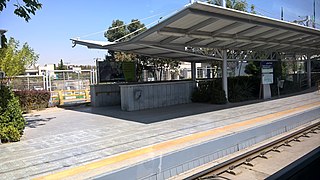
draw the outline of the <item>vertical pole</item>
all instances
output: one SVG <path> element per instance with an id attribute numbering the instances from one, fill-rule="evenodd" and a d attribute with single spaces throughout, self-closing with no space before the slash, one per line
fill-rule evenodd
<path id="1" fill-rule="evenodd" d="M 226 0 L 220 0 L 221 4 L 222 7 L 226 8 Z"/>
<path id="2" fill-rule="evenodd" d="M 311 61 L 309 53 L 307 56 L 307 71 L 308 85 L 309 89 L 311 86 Z"/>
<path id="3" fill-rule="evenodd" d="M 43 82 L 43 90 L 45 90 L 45 78 L 44 73 L 43 75 L 41 71 Z"/>
<path id="4" fill-rule="evenodd" d="M 313 28 L 315 28 L 315 17 L 316 13 L 314 12 L 316 12 L 315 9 L 315 0 L 314 0 L 313 7 Z"/>
<path id="5" fill-rule="evenodd" d="M 195 62 L 191 62 L 191 73 L 192 81 L 196 81 L 196 63 Z"/>
<path id="6" fill-rule="evenodd" d="M 64 101 L 63 97 L 62 92 L 61 90 L 58 91 L 59 101 L 59 105 L 63 105 L 64 103 Z"/>
<path id="7" fill-rule="evenodd" d="M 63 90 L 65 90 L 65 73 L 63 71 Z"/>
<path id="8" fill-rule="evenodd" d="M 90 95 L 89 89 L 88 91 L 86 88 L 85 93 L 86 102 L 90 102 L 90 98 L 89 93 Z"/>
<path id="9" fill-rule="evenodd" d="M 93 75 L 93 69 L 91 69 L 90 72 L 90 83 L 91 85 L 94 84 L 94 75 L 93 77 L 94 73 Z"/>
<path id="10" fill-rule="evenodd" d="M 98 75 L 97 70 L 94 70 L 95 80 L 95 84 L 98 84 Z"/>
<path id="11" fill-rule="evenodd" d="M 48 75 L 48 71 L 47 70 L 45 71 L 46 75 L 46 90 L 49 90 Z"/>
<path id="12" fill-rule="evenodd" d="M 78 90 L 81 90 L 80 81 L 80 73 L 78 71 L 77 75 L 78 73 Z"/>
<path id="13" fill-rule="evenodd" d="M 28 85 L 28 90 L 30 90 L 30 81 L 28 75 L 27 78 L 27 85 L 28 83 L 27 87 Z"/>
<path id="14" fill-rule="evenodd" d="M 49 90 L 51 93 L 51 81 L 50 74 L 49 72 L 48 76 Z"/>
<path id="15" fill-rule="evenodd" d="M 228 100 L 228 91 L 227 76 L 227 50 L 222 50 L 223 61 L 222 70 L 222 80 L 223 90 L 225 91 L 227 102 Z"/>

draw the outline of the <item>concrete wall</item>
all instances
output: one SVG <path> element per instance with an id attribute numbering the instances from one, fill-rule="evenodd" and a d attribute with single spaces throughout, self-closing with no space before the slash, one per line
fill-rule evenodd
<path id="1" fill-rule="evenodd" d="M 179 104 L 191 103 L 191 97 L 195 84 L 193 81 L 176 81 L 174 82 L 150 83 L 142 84 L 124 85 L 120 85 L 121 97 L 121 106 L 122 110 L 128 111 L 132 111 L 146 109 L 162 107 Z"/>
<path id="2" fill-rule="evenodd" d="M 120 97 L 120 89 L 119 84 L 98 84 L 96 85 L 90 85 L 91 104 L 94 107 L 109 106 L 116 105 L 120 105 L 121 102 Z"/>

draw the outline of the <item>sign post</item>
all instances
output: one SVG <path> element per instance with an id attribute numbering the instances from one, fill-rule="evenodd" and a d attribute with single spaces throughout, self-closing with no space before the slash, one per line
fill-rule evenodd
<path id="1" fill-rule="evenodd" d="M 261 70 L 262 76 L 263 94 L 263 99 L 267 99 L 271 98 L 271 91 L 270 84 L 273 84 L 273 63 L 269 61 L 264 61 L 262 62 L 261 63 Z"/>

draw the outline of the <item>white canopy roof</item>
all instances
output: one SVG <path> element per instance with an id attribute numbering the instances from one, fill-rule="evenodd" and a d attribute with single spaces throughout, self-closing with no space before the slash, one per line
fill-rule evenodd
<path id="1" fill-rule="evenodd" d="M 239 11 L 209 4 L 201 2 L 195 2 L 172 16 L 140 34 L 127 41 L 114 43 L 91 41 L 72 39 L 73 43 L 87 46 L 88 48 L 105 49 L 116 51 L 128 52 L 156 57 L 173 58 L 185 61 L 199 61 L 211 59 L 221 60 L 220 58 L 187 51 L 188 47 L 225 49 L 240 50 L 247 50 L 273 52 L 285 52 L 307 54 L 320 54 L 320 30 L 296 24 Z"/>

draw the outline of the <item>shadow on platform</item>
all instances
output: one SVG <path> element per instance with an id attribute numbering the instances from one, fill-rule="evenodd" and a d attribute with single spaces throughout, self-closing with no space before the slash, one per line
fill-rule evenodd
<path id="1" fill-rule="evenodd" d="M 292 96 L 311 92 L 315 92 L 318 90 L 315 88 L 311 88 L 300 92 L 284 95 L 279 97 L 274 97 L 270 99 L 266 100 L 260 99 L 248 101 L 234 103 L 230 103 L 222 105 L 209 104 L 203 103 L 193 103 L 177 105 L 170 106 L 166 107 L 142 110 L 138 111 L 132 111 L 130 112 L 126 111 L 122 111 L 120 106 L 95 107 L 93 107 L 86 105 L 63 107 L 68 110 L 70 110 L 88 113 L 94 114 L 126 120 L 141 123 L 147 124 L 169 120 L 183 117 L 205 113 L 214 111 L 236 107 L 246 105 L 282 98 L 286 98 Z"/>
<path id="2" fill-rule="evenodd" d="M 68 107 L 64 107 L 65 109 L 70 110 L 88 113 L 94 114 L 111 117 L 124 120 L 130 121 L 147 124 L 183 117 L 200 114 L 229 108 L 255 103 L 262 102 L 262 100 L 255 100 L 253 101 L 249 101 L 237 103 L 231 103 L 223 105 L 219 105 L 200 103 L 193 103 L 177 105 L 170 106 L 166 107 L 142 110 L 138 111 L 132 111 L 130 112 L 126 111 L 122 111 L 120 106 L 95 107 L 86 106 Z"/>

